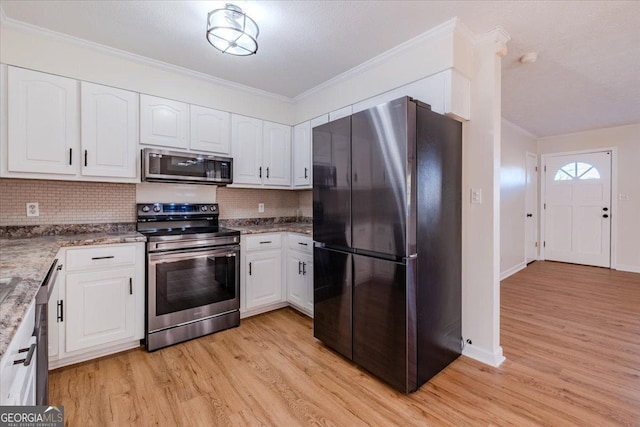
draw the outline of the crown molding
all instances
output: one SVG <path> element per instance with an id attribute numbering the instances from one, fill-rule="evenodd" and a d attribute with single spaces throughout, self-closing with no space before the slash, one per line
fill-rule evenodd
<path id="1" fill-rule="evenodd" d="M 200 80 L 206 82 L 242 91 L 255 95 L 291 104 L 293 102 L 291 98 L 213 76 L 172 64 L 160 61 L 90 41 L 73 36 L 61 33 L 30 24 L 7 17 L 0 4 L 0 20 L 3 27 L 14 29 L 25 33 L 39 36 L 79 47 L 91 49 L 107 55 L 131 61 L 165 71 Z"/>
<path id="2" fill-rule="evenodd" d="M 501 117 L 502 123 L 505 124 L 520 133 L 528 137 L 536 140 L 540 139 L 540 137 L 516 124 L 510 121 L 503 117 Z"/>
<path id="3" fill-rule="evenodd" d="M 493 43 L 496 50 L 496 54 L 502 58 L 506 56 L 507 52 L 507 44 L 511 39 L 511 37 L 507 31 L 501 26 L 498 26 L 493 29 L 485 33 L 477 35 L 475 38 L 476 42 L 476 45 L 488 43 L 489 44 Z"/>
<path id="4" fill-rule="evenodd" d="M 459 24 L 461 24 L 459 18 L 455 17 L 435 27 L 384 52 L 312 88 L 292 98 L 295 103 L 305 99 L 322 90 L 340 82 L 358 75 L 370 69 L 392 57 L 415 46 L 420 43 L 434 36 L 450 31 L 454 31 Z"/>

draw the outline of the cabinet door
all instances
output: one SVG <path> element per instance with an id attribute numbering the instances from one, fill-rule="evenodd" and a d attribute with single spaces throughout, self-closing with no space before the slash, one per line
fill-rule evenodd
<path id="1" fill-rule="evenodd" d="M 311 127 L 310 122 L 305 122 L 294 127 L 293 154 L 293 183 L 294 187 L 305 188 L 311 188 L 311 164 L 312 160 L 311 139 Z"/>
<path id="2" fill-rule="evenodd" d="M 189 121 L 188 112 L 189 108 L 188 104 L 147 95 L 140 95 L 140 143 L 166 147 L 187 149 L 188 139 L 187 137 Z"/>
<path id="3" fill-rule="evenodd" d="M 306 294 L 307 292 L 305 281 L 305 277 L 303 274 L 303 258 L 305 256 L 296 252 L 290 252 L 287 256 L 287 301 L 292 304 L 300 308 L 305 306 L 307 298 Z"/>
<path id="4" fill-rule="evenodd" d="M 263 166 L 265 167 L 263 183 L 268 186 L 287 187 L 291 187 L 291 127 L 285 125 L 269 122 L 264 122 L 264 128 Z"/>
<path id="5" fill-rule="evenodd" d="M 262 163 L 263 147 L 262 137 L 263 133 L 263 124 L 261 120 L 243 116 L 232 114 L 232 155 L 234 160 L 233 169 L 233 178 L 234 184 L 246 184 L 261 185 L 264 172 Z"/>
<path id="6" fill-rule="evenodd" d="M 190 131 L 190 149 L 223 154 L 228 155 L 230 151 L 230 143 L 231 139 L 230 128 L 230 113 L 193 105 L 190 105 L 190 118 L 191 122 Z"/>
<path id="7" fill-rule="evenodd" d="M 78 101 L 78 82 L 75 80 L 19 68 L 8 67 L 8 170 L 14 172 L 30 172 L 74 175 L 78 172 L 79 126 Z"/>
<path id="8" fill-rule="evenodd" d="M 280 250 L 271 250 L 269 251 L 261 251 L 247 254 L 245 259 L 246 265 L 246 308 L 249 309 L 268 304 L 283 301 L 282 288 L 282 256 Z"/>
<path id="9" fill-rule="evenodd" d="M 65 325 L 66 340 L 65 351 L 70 352 L 84 349 L 128 338 L 133 338 L 135 334 L 135 299 L 134 290 L 135 268 L 128 268 L 81 273 L 67 274 L 66 278 L 65 307 Z"/>
<path id="10" fill-rule="evenodd" d="M 133 178 L 137 176 L 138 166 L 136 152 L 138 129 L 138 97 L 136 93 L 110 87 L 85 82 L 81 82 L 81 119 L 82 175 Z"/>

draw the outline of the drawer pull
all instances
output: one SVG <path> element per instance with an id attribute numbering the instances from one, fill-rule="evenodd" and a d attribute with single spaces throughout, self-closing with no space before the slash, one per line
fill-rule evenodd
<path id="1" fill-rule="evenodd" d="M 261 241 L 258 243 L 263 244 L 269 244 L 273 242 L 271 241 Z"/>
<path id="2" fill-rule="evenodd" d="M 298 242 L 299 245 L 308 246 L 308 244 L 306 243 Z"/>
<path id="3" fill-rule="evenodd" d="M 108 259 L 112 259 L 116 257 L 113 256 L 104 256 L 100 257 L 92 257 L 92 260 L 97 260 Z"/>
<path id="4" fill-rule="evenodd" d="M 28 351 L 27 355 L 25 359 L 20 359 L 13 361 L 13 365 L 23 364 L 24 366 L 28 366 L 30 365 L 36 348 L 36 344 L 34 343 L 27 349 L 22 349 L 18 351 L 20 352 L 24 352 Z"/>

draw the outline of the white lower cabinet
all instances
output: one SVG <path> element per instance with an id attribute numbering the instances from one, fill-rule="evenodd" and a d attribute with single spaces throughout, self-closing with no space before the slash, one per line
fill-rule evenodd
<path id="1" fill-rule="evenodd" d="M 313 317 L 313 256 L 312 241 L 311 237 L 292 233 L 288 233 L 287 258 L 287 300 L 292 306 L 305 314 Z"/>
<path id="2" fill-rule="evenodd" d="M 57 257 L 66 260 L 49 303 L 49 361 L 52 368 L 63 366 L 139 346 L 139 341 L 144 335 L 144 291 L 145 287 L 144 266 L 145 261 L 144 242 L 120 244 L 64 248 Z"/>
<path id="3" fill-rule="evenodd" d="M 241 241 L 242 252 L 241 279 L 241 312 L 244 317 L 286 306 L 286 299 L 284 294 L 282 244 L 281 233 L 271 233 L 246 236 L 242 236 Z"/>
<path id="4" fill-rule="evenodd" d="M 0 362 L 0 406 L 14 406 L 35 405 L 36 399 L 35 391 L 36 379 L 36 365 L 37 355 L 36 338 L 33 334 L 35 323 L 35 302 L 33 302 L 28 310 L 10 343 Z"/>
<path id="5" fill-rule="evenodd" d="M 313 316 L 313 253 L 311 237 L 295 233 L 265 233 L 267 234 L 243 235 L 241 239 L 241 317 L 247 317 L 290 305 L 306 315 Z"/>

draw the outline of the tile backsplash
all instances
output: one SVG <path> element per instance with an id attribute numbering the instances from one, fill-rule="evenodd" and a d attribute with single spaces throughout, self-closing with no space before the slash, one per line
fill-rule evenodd
<path id="1" fill-rule="evenodd" d="M 135 222 L 136 184 L 101 183 L 1 178 L 0 183 L 0 226 L 68 224 L 89 224 Z M 242 189 L 219 187 L 213 191 L 213 197 L 220 205 L 221 210 L 220 219 L 284 217 L 312 217 L 312 191 Z M 39 217 L 26 217 L 26 202 L 38 202 L 40 213 Z M 265 203 L 265 213 L 258 213 L 258 203 Z"/>
<path id="2" fill-rule="evenodd" d="M 135 184 L 106 183 L 99 183 L 1 178 L 0 183 L 0 226 L 18 225 L 79 224 L 112 223 L 135 222 L 135 206 L 136 188 Z M 26 202 L 38 202 L 40 215 L 36 217 L 26 217 Z"/>

